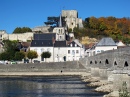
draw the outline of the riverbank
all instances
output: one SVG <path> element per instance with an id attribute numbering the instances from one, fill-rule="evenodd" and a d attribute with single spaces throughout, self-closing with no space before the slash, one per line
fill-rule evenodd
<path id="1" fill-rule="evenodd" d="M 89 73 L 88 75 L 84 75 L 81 77 L 84 82 L 88 82 L 89 84 L 86 85 L 92 87 L 96 87 L 95 90 L 97 92 L 102 92 L 107 94 L 102 97 L 119 97 L 119 92 L 117 91 L 113 91 L 113 83 L 108 81 L 109 80 L 100 80 L 100 78 L 98 77 L 91 77 L 91 76 Z"/>

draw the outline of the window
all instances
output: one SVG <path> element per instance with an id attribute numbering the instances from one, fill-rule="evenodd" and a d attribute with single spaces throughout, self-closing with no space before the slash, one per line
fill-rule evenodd
<path id="1" fill-rule="evenodd" d="M 79 50 L 76 50 L 77 55 L 79 52 Z"/>
<path id="2" fill-rule="evenodd" d="M 70 54 L 70 50 L 68 50 L 68 54 Z"/>
<path id="3" fill-rule="evenodd" d="M 72 47 L 72 44 L 69 45 Z"/>
<path id="4" fill-rule="evenodd" d="M 42 48 L 41 51 L 42 52 L 45 50 Z"/>
<path id="5" fill-rule="evenodd" d="M 59 35 L 60 33 L 60 28 L 59 30 Z"/>
<path id="6" fill-rule="evenodd" d="M 62 28 L 61 30 L 61 35 L 62 33 Z"/>
<path id="7" fill-rule="evenodd" d="M 50 48 L 47 48 L 47 51 L 50 51 Z"/>
<path id="8" fill-rule="evenodd" d="M 75 55 L 75 50 L 72 50 L 72 54 Z"/>
<path id="9" fill-rule="evenodd" d="M 37 52 L 37 49 L 35 49 L 33 50 Z"/>

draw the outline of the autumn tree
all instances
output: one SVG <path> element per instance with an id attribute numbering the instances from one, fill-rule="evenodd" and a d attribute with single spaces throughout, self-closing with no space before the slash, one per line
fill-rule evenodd
<path id="1" fill-rule="evenodd" d="M 32 50 L 31 50 L 27 52 L 27 56 L 30 60 L 31 58 L 31 63 L 32 61 L 32 59 L 39 57 L 38 56 L 37 52 Z"/>

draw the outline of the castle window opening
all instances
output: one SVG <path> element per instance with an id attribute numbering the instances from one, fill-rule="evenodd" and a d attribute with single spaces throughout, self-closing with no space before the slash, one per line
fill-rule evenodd
<path id="1" fill-rule="evenodd" d="M 105 64 L 109 64 L 108 58 L 107 60 L 106 58 Z"/>
<path id="2" fill-rule="evenodd" d="M 114 65 L 117 65 L 116 61 L 115 60 Z"/>
<path id="3" fill-rule="evenodd" d="M 124 67 L 128 67 L 128 64 L 126 60 L 124 66 Z"/>

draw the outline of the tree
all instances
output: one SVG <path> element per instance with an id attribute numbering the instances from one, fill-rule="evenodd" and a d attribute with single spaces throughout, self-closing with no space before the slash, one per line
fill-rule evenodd
<path id="1" fill-rule="evenodd" d="M 32 60 L 31 61 L 31 63 L 33 58 L 37 58 L 38 56 L 37 52 L 35 51 L 30 50 L 27 54 L 27 57 Z"/>
<path id="2" fill-rule="evenodd" d="M 21 60 L 25 57 L 25 53 L 22 51 L 18 52 L 16 52 L 15 55 L 15 60 Z"/>
<path id="3" fill-rule="evenodd" d="M 7 52 L 2 52 L 4 53 L 0 53 L 0 60 L 10 60 L 10 54 Z"/>
<path id="4" fill-rule="evenodd" d="M 60 17 L 56 17 L 52 16 L 47 18 L 47 22 L 44 22 L 46 26 L 47 25 L 51 25 L 53 27 L 58 27 L 59 25 L 59 23 Z M 62 17 L 62 26 L 66 26 L 65 17 Z"/>
<path id="5" fill-rule="evenodd" d="M 18 42 L 19 41 L 13 41 L 7 40 L 3 40 L 4 46 L 4 50 L 7 55 L 8 53 L 8 60 L 14 60 L 14 56 L 17 51 L 16 49 L 17 47 L 16 46 Z M 6 56 L 6 55 L 5 54 L 5 56 Z"/>
<path id="6" fill-rule="evenodd" d="M 41 57 L 47 59 L 45 58 L 50 58 L 51 57 L 51 53 L 49 52 L 43 52 L 41 55 Z"/>
<path id="7" fill-rule="evenodd" d="M 19 27 L 15 28 L 16 29 L 12 32 L 15 33 L 21 33 L 32 32 L 32 31 L 29 27 L 25 27 L 21 28 L 22 27 Z"/>
<path id="8" fill-rule="evenodd" d="M 119 89 L 119 97 L 130 97 L 130 93 L 128 91 L 127 87 L 127 83 L 125 82 L 123 82 L 122 87 L 123 88 Z"/>

